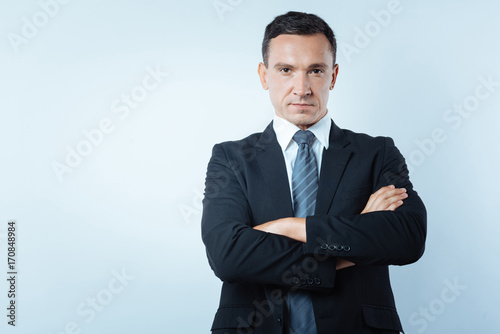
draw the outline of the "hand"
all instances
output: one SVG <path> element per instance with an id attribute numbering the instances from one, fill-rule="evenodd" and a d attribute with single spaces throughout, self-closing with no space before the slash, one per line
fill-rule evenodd
<path id="1" fill-rule="evenodd" d="M 253 227 L 255 230 L 259 230 L 265 232 L 282 235 L 305 243 L 306 241 L 306 229 L 305 218 L 291 217 L 287 217 L 264 223 Z"/>
<path id="2" fill-rule="evenodd" d="M 338 270 L 353 266 L 356 264 L 354 263 L 339 257 L 337 259 L 336 270 Z"/>
<path id="3" fill-rule="evenodd" d="M 371 195 L 366 205 L 361 214 L 377 211 L 382 211 L 386 210 L 393 211 L 397 208 L 403 204 L 403 199 L 407 198 L 408 196 L 405 188 L 396 188 L 393 184 L 385 187 L 380 188 L 378 191 Z M 355 265 L 355 264 L 347 260 L 341 258 L 337 258 L 337 263 L 336 270 L 343 269 Z"/>
<path id="4" fill-rule="evenodd" d="M 288 217 L 264 223 L 253 227 L 255 230 L 259 230 L 265 232 L 282 235 L 306 243 L 306 229 L 305 218 Z M 337 258 L 336 270 L 342 269 L 356 265 L 349 261 L 342 258 Z"/>
<path id="5" fill-rule="evenodd" d="M 397 188 L 393 185 L 389 185 L 381 188 L 376 192 L 371 195 L 366 205 L 361 214 L 378 211 L 393 211 L 399 207 L 403 204 L 403 199 L 407 199 L 408 195 L 405 188 Z"/>

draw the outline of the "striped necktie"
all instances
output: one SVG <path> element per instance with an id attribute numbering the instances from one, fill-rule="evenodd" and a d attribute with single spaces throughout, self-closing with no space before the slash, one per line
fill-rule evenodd
<path id="1" fill-rule="evenodd" d="M 311 145 L 315 138 L 314 134 L 309 131 L 299 130 L 292 138 L 299 146 L 292 174 L 292 187 L 294 210 L 295 217 L 306 217 L 314 214 L 318 184 L 318 175 L 316 159 L 312 150 Z M 288 307 L 290 319 L 290 334 L 317 334 L 311 295 L 303 290 L 297 290 L 288 292 Z"/>

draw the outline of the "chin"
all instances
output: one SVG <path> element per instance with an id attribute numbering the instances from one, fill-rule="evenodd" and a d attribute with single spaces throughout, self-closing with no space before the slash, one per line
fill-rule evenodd
<path id="1" fill-rule="evenodd" d="M 316 122 L 316 119 L 312 117 L 303 117 L 298 116 L 292 118 L 288 120 L 295 125 L 300 127 L 305 126 L 309 126 Z"/>
<path id="2" fill-rule="evenodd" d="M 297 113 L 292 116 L 292 119 L 302 124 L 308 124 L 316 122 L 319 118 L 319 115 L 315 113 L 312 115 L 309 113 L 303 112 L 305 113 Z"/>

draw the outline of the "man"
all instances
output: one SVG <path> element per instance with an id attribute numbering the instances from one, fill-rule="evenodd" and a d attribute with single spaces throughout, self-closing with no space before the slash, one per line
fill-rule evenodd
<path id="1" fill-rule="evenodd" d="M 341 129 L 327 116 L 328 92 L 334 88 L 339 69 L 335 61 L 336 45 L 333 31 L 323 20 L 312 14 L 290 12 L 275 18 L 266 28 L 263 44 L 263 61 L 258 68 L 261 84 L 269 93 L 276 114 L 272 123 L 261 133 L 254 134 L 242 140 L 215 145 L 208 165 L 202 222 L 202 235 L 211 267 L 223 283 L 219 307 L 212 326 L 212 333 L 286 333 L 309 334 L 398 333 L 402 331 L 389 280 L 388 265 L 402 265 L 416 262 L 423 254 L 426 235 L 426 210 L 409 180 L 405 161 L 390 138 L 369 136 Z"/>

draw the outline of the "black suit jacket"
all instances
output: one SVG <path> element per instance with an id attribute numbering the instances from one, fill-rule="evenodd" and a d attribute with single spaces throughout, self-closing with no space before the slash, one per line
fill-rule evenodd
<path id="1" fill-rule="evenodd" d="M 212 326 L 212 333 L 285 333 L 287 315 L 283 297 L 289 289 L 303 289 L 311 292 L 318 334 L 397 333 L 403 330 L 395 306 L 389 279 L 388 265 L 404 265 L 417 261 L 423 253 L 426 235 L 426 209 L 410 182 L 404 159 L 389 137 L 373 137 L 338 128 L 332 120 L 329 148 L 323 154 L 315 214 L 306 218 L 307 244 L 282 236 L 255 230 L 251 227 L 276 219 L 293 216 L 292 202 L 283 154 L 271 124 L 261 133 L 254 134 L 244 139 L 215 145 L 208 167 L 202 221 L 202 236 L 211 268 L 223 282 L 219 307 Z M 390 184 L 406 188 L 408 196 L 403 205 L 394 211 L 381 211 L 360 215 L 372 192 Z M 336 271 L 336 257 L 342 257 L 355 263 L 353 267 Z"/>

